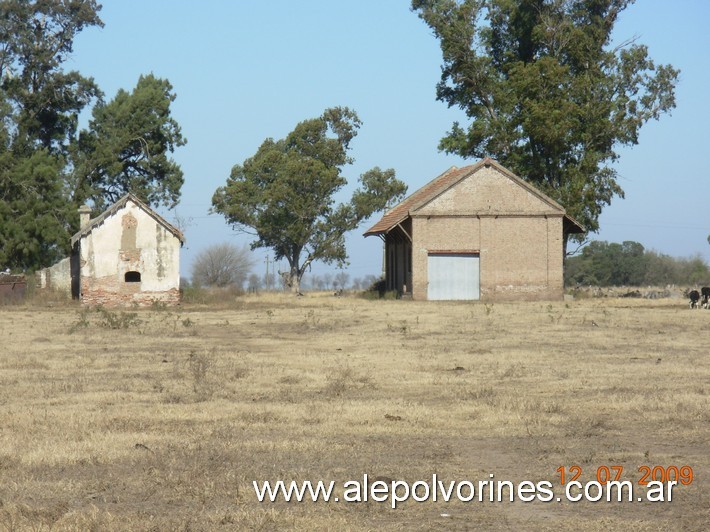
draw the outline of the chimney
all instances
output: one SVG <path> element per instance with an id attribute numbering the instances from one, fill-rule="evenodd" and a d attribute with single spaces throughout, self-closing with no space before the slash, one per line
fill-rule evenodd
<path id="1" fill-rule="evenodd" d="M 84 228 L 88 224 L 90 220 L 91 208 L 87 205 L 83 205 L 78 209 L 80 220 L 80 229 Z"/>

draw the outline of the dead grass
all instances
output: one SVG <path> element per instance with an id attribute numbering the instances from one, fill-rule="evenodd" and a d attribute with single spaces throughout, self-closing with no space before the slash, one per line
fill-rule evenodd
<path id="1" fill-rule="evenodd" d="M 613 299 L 547 303 L 467 304 L 379 301 L 311 295 L 301 298 L 271 294 L 245 297 L 229 308 L 212 309 L 202 305 L 171 309 L 84 311 L 72 306 L 56 308 L 0 308 L 0 530 L 211 530 L 215 529 L 394 530 L 551 529 L 572 526 L 578 529 L 703 530 L 710 518 L 707 476 L 710 463 L 710 360 L 707 355 L 710 312 L 688 309 L 683 302 Z M 696 476 L 694 483 L 675 492 L 673 503 L 405 503 L 393 511 L 386 503 L 257 503 L 252 480 L 355 480 L 364 475 L 411 481 L 431 479 L 432 473 L 448 480 L 485 480 L 489 478 L 557 482 L 557 467 L 580 465 L 584 480 L 593 480 L 598 466 L 623 465 L 625 479 L 637 481 L 639 465 L 692 465 Z"/>

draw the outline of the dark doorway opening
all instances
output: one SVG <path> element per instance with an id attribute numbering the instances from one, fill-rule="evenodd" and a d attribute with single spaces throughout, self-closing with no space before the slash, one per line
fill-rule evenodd
<path id="1" fill-rule="evenodd" d="M 141 282 L 141 276 L 140 272 L 134 271 L 129 271 L 125 273 L 125 275 L 124 279 L 126 283 L 134 283 Z"/>

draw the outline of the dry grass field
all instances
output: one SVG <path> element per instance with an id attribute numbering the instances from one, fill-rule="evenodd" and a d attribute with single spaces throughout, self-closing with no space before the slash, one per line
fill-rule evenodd
<path id="1" fill-rule="evenodd" d="M 558 530 L 565 527 L 583 530 L 705 530 L 710 522 L 710 311 L 688 309 L 683 301 L 602 299 L 547 303 L 488 304 L 369 301 L 352 297 L 263 295 L 243 297 L 221 308 L 193 307 L 131 311 L 85 311 L 70 305 L 0 307 L 0 530 L 470 530 L 481 529 Z M 404 502 L 393 510 L 387 502 L 257 502 L 253 480 L 359 480 L 365 475 L 383 480 L 430 480 L 433 474 L 446 481 L 478 480 L 551 481 L 561 496 L 558 467 L 582 467 L 581 481 L 594 480 L 599 466 L 623 466 L 623 480 L 639 481 L 639 466 L 693 466 L 694 482 L 674 489 L 672 502 Z"/>

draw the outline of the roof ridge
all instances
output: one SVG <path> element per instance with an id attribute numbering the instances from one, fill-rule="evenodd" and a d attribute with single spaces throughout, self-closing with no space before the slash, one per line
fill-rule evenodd
<path id="1" fill-rule="evenodd" d="M 531 184 L 516 175 L 493 158 L 487 156 L 473 164 L 460 168 L 453 166 L 429 182 L 418 189 L 406 198 L 386 212 L 380 220 L 364 233 L 365 236 L 387 233 L 393 227 L 400 223 L 413 212 L 421 208 L 451 188 L 483 167 L 491 166 L 496 170 L 522 188 L 565 216 L 568 216 L 564 207 Z M 582 228 L 580 224 L 569 217 L 575 224 Z"/>
<path id="2" fill-rule="evenodd" d="M 72 246 L 82 237 L 88 233 L 105 220 L 109 216 L 125 206 L 129 199 L 137 206 L 180 240 L 181 244 L 185 242 L 185 238 L 182 232 L 168 222 L 153 209 L 148 205 L 130 192 L 127 192 L 115 202 L 94 218 L 90 219 L 88 223 L 72 236 L 70 240 Z"/>

